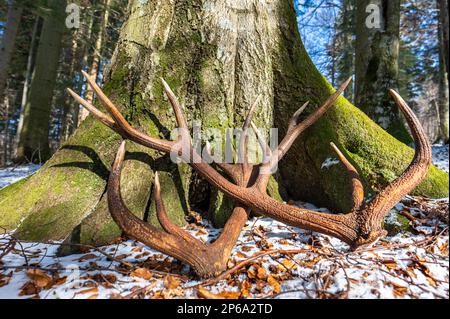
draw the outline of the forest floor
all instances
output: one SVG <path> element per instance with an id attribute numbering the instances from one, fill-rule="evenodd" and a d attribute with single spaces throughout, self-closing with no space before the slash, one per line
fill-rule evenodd
<path id="1" fill-rule="evenodd" d="M 338 240 L 328 236 L 293 228 L 267 218 L 254 218 L 247 223 L 229 261 L 229 276 L 219 281 L 200 281 L 193 276 L 188 267 L 167 256 L 131 240 L 95 249 L 88 249 L 82 254 L 56 258 L 56 251 L 61 243 L 27 243 L 16 241 L 10 233 L 0 234 L 0 298 L 73 298 L 80 299 L 115 298 L 303 298 L 449 298 L 449 258 L 448 199 L 434 200 L 408 196 L 395 207 L 387 218 L 395 224 L 398 213 L 409 220 L 410 231 L 402 231 L 379 241 L 373 246 L 357 252 L 349 252 L 347 246 Z M 198 215 L 187 228 L 193 235 L 205 241 L 211 241 L 221 231 L 213 228 Z M 0 170 L 0 188 L 28 175 L 36 170 L 36 166 Z M 434 145 L 433 150 L 434 163 L 448 172 L 449 147 Z M 322 211 L 309 204 L 300 202 L 296 205 Z"/>

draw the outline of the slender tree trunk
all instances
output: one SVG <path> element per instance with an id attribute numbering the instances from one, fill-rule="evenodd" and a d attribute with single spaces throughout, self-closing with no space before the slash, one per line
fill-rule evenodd
<path id="1" fill-rule="evenodd" d="M 355 31 L 355 23 L 354 19 L 355 13 L 354 4 L 355 0 L 342 0 L 342 10 L 340 20 L 341 20 L 338 26 L 338 44 L 340 53 L 340 57 L 338 60 L 338 67 L 337 65 L 338 72 L 337 83 L 343 83 L 347 79 L 354 74 L 354 56 L 355 50 L 353 38 Z M 353 83 L 344 93 L 344 95 L 349 101 L 353 101 Z"/>
<path id="2" fill-rule="evenodd" d="M 60 139 L 61 143 L 65 142 L 69 136 L 70 124 L 72 114 L 71 109 L 74 103 L 65 93 L 64 95 L 62 113 L 61 126 L 61 130 Z M 69 86 L 76 82 L 74 81 L 75 75 L 78 70 L 74 69 L 76 68 L 79 48 L 79 35 L 80 31 L 76 30 L 73 34 L 71 40 L 71 46 L 70 55 L 68 58 L 69 73 L 68 77 L 69 81 L 68 80 Z"/>
<path id="3" fill-rule="evenodd" d="M 174 115 L 164 94 L 160 78 L 164 77 L 172 87 L 184 108 L 189 124 L 200 121 L 203 129 L 213 128 L 223 132 L 227 128 L 241 127 L 245 115 L 257 96 L 262 96 L 254 122 L 260 128 L 278 127 L 280 138 L 286 131 L 289 117 L 306 101 L 311 101 L 307 114 L 324 101 L 334 90 L 314 66 L 300 39 L 293 5 L 290 1 L 276 0 L 270 2 L 255 0 L 197 0 L 145 1 L 133 0 L 131 6 L 130 17 L 123 27 L 111 65 L 105 73 L 104 91 L 136 128 L 153 136 L 168 137 L 175 126 Z M 34 240 L 63 239 L 73 242 L 102 244 L 121 234 L 109 215 L 105 192 L 110 166 L 121 140 L 119 136 L 89 116 L 68 141 L 39 172 L 28 179 L 0 190 L 0 225 L 8 229 L 16 229 L 17 237 Z M 282 183 L 271 182 L 269 194 L 276 196 L 279 185 L 285 186 L 293 198 L 308 200 L 336 211 L 348 210 L 351 205 L 348 175 L 341 165 L 326 166 L 322 164 L 336 157 L 328 144 L 332 140 L 345 150 L 371 190 L 381 188 L 401 173 L 413 157 L 414 151 L 388 134 L 342 96 L 320 121 L 303 133 L 280 166 L 279 176 Z M 230 203 L 196 177 L 186 165 L 173 165 L 168 157 L 128 142 L 128 153 L 122 180 L 122 194 L 126 203 L 135 214 L 155 224 L 154 203 L 149 201 L 154 171 L 159 171 L 163 195 L 168 213 L 177 224 L 183 224 L 185 211 L 193 204 L 193 195 L 202 191 L 210 197 L 210 211 L 215 219 L 224 219 L 230 210 Z M 427 178 L 416 190 L 417 194 L 439 197 L 448 195 L 448 175 L 432 166 Z"/>
<path id="4" fill-rule="evenodd" d="M 79 54 L 76 59 L 76 64 L 75 68 L 77 76 L 74 82 L 74 88 L 79 92 L 83 89 L 83 79 L 80 71 L 85 68 L 86 65 L 88 65 L 90 51 L 89 49 L 89 45 L 93 30 L 94 18 L 92 14 L 88 14 L 87 22 L 83 25 L 82 30 L 80 34 L 80 47 Z M 73 101 L 72 100 L 71 115 L 71 119 L 68 132 L 68 136 L 71 136 L 79 125 L 79 120 L 80 106 Z M 91 10 L 91 6 L 86 8 L 87 11 Z"/>
<path id="5" fill-rule="evenodd" d="M 438 31 L 439 37 L 439 114 L 440 122 L 439 120 L 440 128 L 440 140 L 445 143 L 449 143 L 449 64 L 449 27 L 448 6 L 448 2 L 445 0 L 438 0 L 439 16 L 439 27 Z"/>
<path id="6" fill-rule="evenodd" d="M 53 90 L 56 82 L 56 75 L 60 54 L 62 37 L 65 27 L 64 23 L 65 1 L 59 0 L 50 0 L 49 5 L 51 12 L 45 17 L 36 58 L 35 67 L 32 80 L 30 86 L 29 97 L 24 109 L 23 125 L 21 130 L 17 153 L 16 161 L 21 161 L 42 162 L 51 157 L 48 137 L 49 131 L 49 124 L 53 94 Z"/>
<path id="7" fill-rule="evenodd" d="M 112 0 L 104 0 L 104 6 L 100 23 L 99 22 L 99 27 L 96 40 L 93 57 L 92 64 L 88 72 L 91 77 L 97 79 L 99 69 L 101 61 L 102 53 L 102 48 L 105 34 L 107 30 L 111 4 Z M 88 102 L 92 104 L 94 99 L 94 93 L 92 89 L 88 88 L 86 93 L 85 98 Z M 79 123 L 85 120 L 90 113 L 84 109 L 81 109 L 79 115 Z"/>
<path id="8" fill-rule="evenodd" d="M 412 141 L 405 127 L 399 112 L 395 104 L 387 93 L 389 89 L 398 89 L 398 64 L 399 50 L 400 0 L 362 0 L 356 2 L 356 37 L 355 101 L 356 105 L 378 124 L 399 140 L 408 144 Z"/>
<path id="9" fill-rule="evenodd" d="M 16 158 L 17 156 L 17 149 L 20 138 L 20 133 L 23 127 L 24 113 L 25 106 L 28 100 L 29 89 L 32 78 L 39 39 L 42 27 L 42 19 L 37 15 L 35 22 L 32 33 L 28 55 L 27 63 L 27 67 L 25 75 L 25 79 L 22 93 L 22 97 L 20 107 L 20 112 L 19 121 L 17 129 L 17 133 L 15 137 L 14 146 L 14 153 L 13 157 Z"/>
<path id="10" fill-rule="evenodd" d="M 7 84 L 11 59 L 15 44 L 21 18 L 23 10 L 22 6 L 18 5 L 15 1 L 10 1 L 8 7 L 7 19 L 4 31 L 0 45 L 0 113 L 1 119 L 5 124 L 2 145 L 3 143 L 3 153 L 0 162 L 0 166 L 5 165 L 8 157 L 8 143 L 9 117 L 10 107 L 9 109 L 10 100 L 6 89 L 8 85 Z"/>
<path id="11" fill-rule="evenodd" d="M 9 66 L 14 48 L 19 25 L 23 10 L 22 6 L 20 6 L 14 1 L 9 1 L 8 11 L 7 15 L 7 19 L 4 32 L 0 46 L 0 105 L 3 105 L 5 91 L 8 75 Z"/>

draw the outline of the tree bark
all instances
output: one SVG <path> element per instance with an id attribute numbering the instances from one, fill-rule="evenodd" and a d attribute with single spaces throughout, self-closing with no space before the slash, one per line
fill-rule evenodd
<path id="1" fill-rule="evenodd" d="M 347 79 L 354 74 L 354 54 L 355 50 L 353 38 L 355 31 L 355 15 L 354 0 L 342 0 L 342 11 L 340 15 L 340 21 L 338 25 L 338 43 L 340 54 L 337 67 L 338 71 L 337 82 L 342 83 Z M 353 94 L 352 83 L 343 95 L 350 101 L 353 101 Z"/>
<path id="2" fill-rule="evenodd" d="M 51 109 L 51 105 L 56 78 L 57 69 L 60 55 L 62 37 L 64 29 L 64 19 L 65 1 L 57 0 L 50 0 L 49 5 L 50 11 L 44 19 L 41 36 L 36 58 L 35 66 L 28 99 L 24 109 L 23 126 L 22 124 L 16 157 L 16 162 L 28 161 L 36 163 L 43 162 L 51 157 L 48 137 L 49 131 L 49 124 Z"/>
<path id="3" fill-rule="evenodd" d="M 440 131 L 439 129 L 440 140 L 445 143 L 449 143 L 449 64 L 449 27 L 448 6 L 448 2 L 445 0 L 438 0 L 439 18 L 438 34 L 439 36 L 439 105 Z"/>
<path id="4" fill-rule="evenodd" d="M 407 144 L 412 142 L 396 106 L 387 93 L 388 89 L 398 89 L 398 63 L 400 38 L 399 34 L 400 18 L 400 0 L 363 0 L 356 2 L 356 23 L 355 86 L 355 104 L 378 124 L 399 140 Z M 377 26 L 376 19 L 380 19 Z M 375 22 L 371 24 L 373 18 Z"/>
<path id="5" fill-rule="evenodd" d="M 118 106 L 132 125 L 153 136 L 167 137 L 175 124 L 174 116 L 164 95 L 160 77 L 165 77 L 183 105 L 189 124 L 200 121 L 203 128 L 215 128 L 223 131 L 227 128 L 240 127 L 247 111 L 258 95 L 262 96 L 255 120 L 256 125 L 261 128 L 278 127 L 282 138 L 290 116 L 307 100 L 311 101 L 308 113 L 330 96 L 333 89 L 313 65 L 300 39 L 293 4 L 289 1 L 279 0 L 268 2 L 253 0 L 225 1 L 221 0 L 167 1 L 145 1 L 133 0 L 128 21 L 124 26 L 109 69 L 105 73 L 104 91 Z M 120 138 L 89 116 L 68 141 L 36 175 L 0 191 L 0 225 L 8 229 L 16 229 L 17 237 L 34 240 L 65 239 L 70 242 L 102 244 L 121 234 L 106 209 L 105 184 Z M 413 150 L 393 138 L 342 97 L 330 111 L 298 140 L 280 166 L 279 176 L 282 183 L 271 182 L 269 189 L 272 196 L 276 196 L 279 184 L 286 187 L 293 198 L 308 200 L 340 212 L 351 207 L 351 195 L 345 169 L 339 165 L 327 166 L 322 163 L 335 157 L 329 146 L 330 141 L 337 143 L 359 169 L 368 187 L 374 190 L 381 188 L 401 173 L 413 157 Z M 156 224 L 153 202 L 149 202 L 154 170 L 160 171 L 161 191 L 171 219 L 183 225 L 184 213 L 194 202 L 194 194 L 201 192 L 209 194 L 213 219 L 224 220 L 230 209 L 230 203 L 195 177 L 186 165 L 174 165 L 164 156 L 137 146 L 129 150 L 121 184 L 125 202 L 134 213 Z M 433 167 L 416 193 L 436 197 L 446 196 L 448 192 L 448 175 Z"/>
<path id="6" fill-rule="evenodd" d="M 0 105 L 3 105 L 5 90 L 8 76 L 8 72 L 9 66 L 14 48 L 19 25 L 23 10 L 22 6 L 20 6 L 14 1 L 10 1 L 8 7 L 7 19 L 2 39 L 0 46 Z"/>
<path id="7" fill-rule="evenodd" d="M 105 0 L 103 3 L 104 8 L 102 10 L 101 18 L 100 22 L 98 26 L 98 31 L 94 51 L 92 63 L 88 73 L 91 77 L 97 79 L 102 55 L 102 48 L 106 31 L 108 24 L 109 16 L 110 12 L 110 8 L 112 0 Z M 92 104 L 94 97 L 94 93 L 91 88 L 87 88 L 87 91 L 85 97 L 86 101 Z M 89 112 L 83 108 L 80 110 L 78 123 L 84 121 L 89 114 Z"/>
<path id="8" fill-rule="evenodd" d="M 20 109 L 19 124 L 18 122 L 17 133 L 15 137 L 14 148 L 14 158 L 17 157 L 17 149 L 20 138 L 20 133 L 22 129 L 24 117 L 24 112 L 25 106 L 28 100 L 28 96 L 34 68 L 39 36 L 41 32 L 42 24 L 42 19 L 37 15 L 34 25 L 28 53 L 27 66 L 22 94 Z"/>

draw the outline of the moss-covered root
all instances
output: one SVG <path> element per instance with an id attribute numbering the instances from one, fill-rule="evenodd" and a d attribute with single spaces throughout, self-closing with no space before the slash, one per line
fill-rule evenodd
<path id="1" fill-rule="evenodd" d="M 108 212 L 105 193 L 110 166 L 120 141 L 119 137 L 100 124 L 88 118 L 72 139 L 63 147 L 33 176 L 10 186 L 0 191 L 0 226 L 9 230 L 16 230 L 16 236 L 23 240 L 37 241 L 60 240 L 66 239 L 70 242 L 96 245 L 106 243 L 121 234 Z M 159 166 L 155 164 L 166 161 L 154 161 L 149 153 L 141 147 L 130 143 L 122 181 L 124 199 L 132 211 L 143 217 L 148 204 L 152 182 L 153 169 L 165 169 L 166 165 Z M 179 188 L 167 183 L 166 199 L 168 203 L 180 203 Z M 184 209 L 179 207 L 169 210 L 169 216 L 179 224 L 184 220 Z"/>

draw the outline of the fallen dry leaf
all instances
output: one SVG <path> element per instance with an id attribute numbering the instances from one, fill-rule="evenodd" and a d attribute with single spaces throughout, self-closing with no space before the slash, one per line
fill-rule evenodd
<path id="1" fill-rule="evenodd" d="M 262 280 L 267 278 L 267 273 L 265 268 L 261 266 L 258 266 L 256 272 L 256 276 L 257 278 Z"/>
<path id="2" fill-rule="evenodd" d="M 236 257 L 241 258 L 247 258 L 247 257 L 244 253 L 240 252 L 237 252 L 236 255 Z"/>
<path id="3" fill-rule="evenodd" d="M 153 276 L 151 272 L 146 268 L 138 268 L 131 272 L 130 276 L 132 277 L 136 277 L 141 278 L 146 280 L 150 280 Z"/>
<path id="4" fill-rule="evenodd" d="M 79 258 L 78 261 L 81 262 L 88 260 L 90 260 L 98 257 L 97 255 L 90 253 L 92 254 L 87 254 Z"/>
<path id="5" fill-rule="evenodd" d="M 169 276 L 166 277 L 164 281 L 164 286 L 168 289 L 174 289 L 178 288 L 181 284 L 180 280 L 178 278 L 169 275 Z"/>
<path id="6" fill-rule="evenodd" d="M 395 260 L 382 260 L 382 263 L 389 269 L 398 270 L 398 266 Z"/>
<path id="7" fill-rule="evenodd" d="M 50 288 L 53 282 L 52 278 L 42 271 L 43 270 L 37 269 L 32 269 L 27 271 L 27 275 L 37 287 L 42 288 Z"/>
<path id="8" fill-rule="evenodd" d="M 389 283 L 393 286 L 393 292 L 396 297 L 403 297 L 407 292 L 407 288 L 393 282 Z"/>
<path id="9" fill-rule="evenodd" d="M 200 286 L 197 290 L 197 294 L 199 298 L 210 299 L 237 299 L 241 296 L 241 292 L 233 292 L 225 291 L 218 294 L 215 294 Z"/>
<path id="10" fill-rule="evenodd" d="M 25 296 L 38 294 L 40 290 L 40 288 L 36 286 L 32 281 L 25 283 L 20 289 L 19 296 Z"/>
<path id="11" fill-rule="evenodd" d="M 96 287 L 88 289 L 78 292 L 80 293 L 77 294 L 87 294 L 91 293 L 95 294 L 98 293 L 98 288 Z"/>
<path id="12" fill-rule="evenodd" d="M 295 269 L 297 266 L 293 260 L 291 259 L 283 259 L 282 261 L 281 259 L 281 263 L 286 269 L 290 270 L 291 269 Z"/>
<path id="13" fill-rule="evenodd" d="M 281 289 L 281 285 L 280 284 L 274 277 L 270 275 L 267 279 L 267 283 L 273 288 L 274 293 L 280 293 Z"/>

